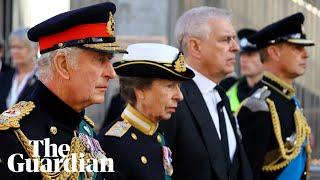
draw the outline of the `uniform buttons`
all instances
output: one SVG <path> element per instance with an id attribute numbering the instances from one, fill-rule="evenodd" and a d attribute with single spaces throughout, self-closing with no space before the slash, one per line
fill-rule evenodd
<path id="1" fill-rule="evenodd" d="M 141 156 L 141 161 L 143 164 L 147 164 L 147 158 L 145 156 Z"/>
<path id="2" fill-rule="evenodd" d="M 53 127 L 50 127 L 50 131 L 52 135 L 56 135 L 57 133 L 57 128 L 55 126 L 51 126 Z"/>
<path id="3" fill-rule="evenodd" d="M 161 142 L 161 136 L 159 135 L 157 135 L 157 140 L 160 144 Z"/>
<path id="4" fill-rule="evenodd" d="M 132 139 L 137 140 L 137 135 L 135 133 L 131 133 L 131 135 Z"/>

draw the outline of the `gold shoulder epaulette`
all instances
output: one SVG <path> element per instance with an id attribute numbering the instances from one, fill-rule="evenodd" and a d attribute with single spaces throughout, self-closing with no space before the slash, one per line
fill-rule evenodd
<path id="1" fill-rule="evenodd" d="M 19 128 L 20 126 L 19 122 L 22 118 L 30 113 L 35 107 L 34 103 L 31 101 L 22 101 L 14 105 L 7 110 L 3 112 L 0 116 L 0 130 L 6 130 L 10 128 Z"/>
<path id="2" fill-rule="evenodd" d="M 84 116 L 84 118 L 85 122 L 89 124 L 92 128 L 96 126 L 95 125 L 94 121 L 89 118 L 88 116 Z"/>
<path id="3" fill-rule="evenodd" d="M 125 121 L 117 121 L 105 134 L 105 136 L 110 136 L 121 137 L 128 131 L 131 126 L 131 124 L 129 122 Z"/>

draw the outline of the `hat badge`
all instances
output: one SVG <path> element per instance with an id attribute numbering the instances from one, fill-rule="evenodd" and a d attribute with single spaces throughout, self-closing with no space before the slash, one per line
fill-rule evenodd
<path id="1" fill-rule="evenodd" d="M 174 68 L 175 68 L 174 70 L 180 73 L 181 72 L 185 72 L 186 70 L 186 64 L 185 60 L 184 55 L 180 52 L 178 56 L 177 60 L 174 61 Z"/>
<path id="2" fill-rule="evenodd" d="M 114 34 L 115 27 L 115 23 L 111 10 L 109 13 L 109 19 L 107 23 L 106 29 L 107 33 L 108 33 L 113 36 Z"/>

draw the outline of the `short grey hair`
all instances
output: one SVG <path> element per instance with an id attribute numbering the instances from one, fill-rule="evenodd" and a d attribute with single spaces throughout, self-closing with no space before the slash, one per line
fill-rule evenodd
<path id="1" fill-rule="evenodd" d="M 190 37 L 194 37 L 198 38 L 202 40 L 208 39 L 214 27 L 210 27 L 208 23 L 209 19 L 225 18 L 231 20 L 232 15 L 229 11 L 222 9 L 217 8 L 213 7 L 204 6 L 191 9 L 184 13 L 178 20 L 175 27 L 175 36 L 179 49 L 182 50 L 185 55 L 188 55 L 187 42 Z"/>
<path id="2" fill-rule="evenodd" d="M 15 38 L 17 38 L 23 42 L 25 46 L 26 45 L 29 49 L 32 49 L 37 50 L 38 46 L 38 43 L 34 42 L 33 42 L 29 40 L 27 35 L 29 28 L 20 28 L 22 29 L 18 29 L 11 32 L 8 39 L 9 44 L 11 44 L 12 40 Z"/>
<path id="3" fill-rule="evenodd" d="M 77 53 L 81 50 L 80 48 L 72 47 L 66 47 L 66 48 L 54 50 L 46 53 L 40 56 L 37 61 L 37 70 L 36 74 L 39 79 L 43 82 L 47 82 L 53 79 L 53 72 L 54 68 L 53 61 L 54 57 L 59 53 L 63 53 L 67 56 L 68 62 L 67 60 L 68 65 L 72 68 L 77 68 L 78 66 Z"/>

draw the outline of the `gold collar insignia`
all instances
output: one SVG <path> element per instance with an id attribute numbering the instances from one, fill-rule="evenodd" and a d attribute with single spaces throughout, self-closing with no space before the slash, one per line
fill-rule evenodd
<path id="1" fill-rule="evenodd" d="M 158 127 L 158 123 L 156 123 L 150 120 L 145 116 L 139 112 L 133 107 L 129 104 L 128 104 L 125 109 L 121 115 L 122 118 L 126 121 L 127 121 L 134 127 L 140 131 L 147 135 L 153 135 L 156 131 Z"/>
<path id="2" fill-rule="evenodd" d="M 262 79 L 262 82 L 268 86 L 269 87 L 276 91 L 288 99 L 290 99 L 295 95 L 295 91 L 293 87 L 290 85 L 286 83 L 273 74 L 268 72 L 264 72 L 264 77 L 266 77 Z"/>

